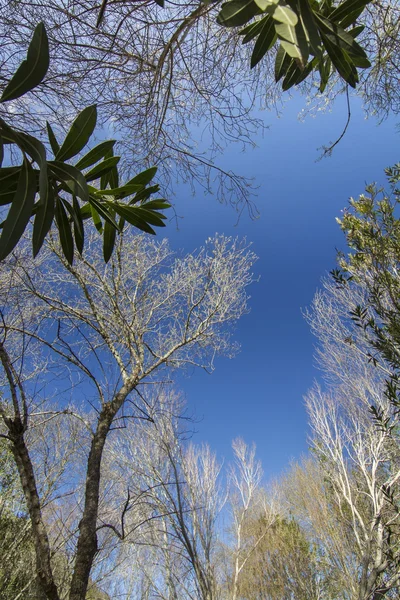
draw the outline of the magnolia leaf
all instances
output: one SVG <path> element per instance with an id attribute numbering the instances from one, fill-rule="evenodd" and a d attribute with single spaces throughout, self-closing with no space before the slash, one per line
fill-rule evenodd
<path id="1" fill-rule="evenodd" d="M 114 156 L 109 158 L 108 158 L 103 161 L 92 168 L 89 172 L 84 175 L 87 182 L 92 181 L 98 179 L 109 172 L 119 163 L 120 157 L 118 156 Z"/>
<path id="2" fill-rule="evenodd" d="M 6 219 L 4 223 L 3 230 L 0 239 L 0 260 L 3 260 L 14 248 L 20 239 L 30 219 L 34 205 L 35 195 L 37 186 L 35 173 L 26 157 L 24 156 L 23 164 L 21 165 L 17 188 Z"/>
<path id="3" fill-rule="evenodd" d="M 49 142 L 54 155 L 56 155 L 58 152 L 60 148 L 59 144 L 53 131 L 50 124 L 46 121 L 46 126 L 48 134 Z"/>
<path id="4" fill-rule="evenodd" d="M 285 5 L 278 4 L 272 8 L 271 13 L 274 19 L 279 22 L 287 25 L 293 27 L 297 24 L 298 18 L 296 14 L 292 9 Z"/>
<path id="5" fill-rule="evenodd" d="M 73 260 L 74 248 L 74 244 L 70 224 L 64 207 L 62 202 L 60 198 L 56 198 L 55 213 L 55 218 L 58 229 L 61 246 L 65 257 L 68 263 L 72 264 Z"/>
<path id="6" fill-rule="evenodd" d="M 96 147 L 92 148 L 89 152 L 76 163 L 76 168 L 82 170 L 87 168 L 91 166 L 100 160 L 100 159 L 105 158 L 108 152 L 113 149 L 116 141 L 114 140 L 110 140 L 99 143 Z"/>
<path id="7" fill-rule="evenodd" d="M 302 60 L 302 54 L 298 44 L 295 28 L 283 23 L 278 23 L 275 27 L 276 32 L 281 40 L 281 45 L 286 52 L 290 57 L 295 58 Z"/>
<path id="8" fill-rule="evenodd" d="M 358 80 L 358 76 L 357 71 L 354 65 L 346 51 L 338 46 L 331 43 L 329 39 L 322 33 L 320 34 L 326 50 L 334 66 L 343 79 L 354 88 Z"/>
<path id="9" fill-rule="evenodd" d="M 264 57 L 264 55 L 268 52 L 275 42 L 277 37 L 275 30 L 275 24 L 273 18 L 269 15 L 264 21 L 262 29 L 256 42 L 252 53 L 251 60 L 251 69 Z"/>
<path id="10" fill-rule="evenodd" d="M 60 149 L 54 158 L 58 161 L 64 161 L 70 159 L 81 151 L 88 142 L 95 128 L 97 120 L 97 109 L 95 104 L 84 109 L 76 118 L 72 124 L 70 129 Z"/>
<path id="11" fill-rule="evenodd" d="M 157 171 L 157 167 L 152 167 L 148 169 L 144 171 L 143 171 L 128 181 L 126 185 L 136 184 L 147 185 L 154 177 Z"/>
<path id="12" fill-rule="evenodd" d="M 27 58 L 23 61 L 6 87 L 3 91 L 0 102 L 4 102 L 18 98 L 38 85 L 43 79 L 47 72 L 49 64 L 49 55 L 48 40 L 44 24 L 41 22 L 36 27 L 27 52 Z"/>
<path id="13" fill-rule="evenodd" d="M 244 37 L 241 44 L 246 44 L 257 36 L 261 31 L 263 27 L 265 20 L 269 18 L 269 14 L 267 16 L 247 26 L 238 32 L 239 35 L 243 35 Z"/>
<path id="14" fill-rule="evenodd" d="M 231 1 L 223 4 L 216 21 L 221 25 L 228 27 L 241 26 L 247 23 L 253 17 L 262 13 L 262 11 L 253 0 L 231 0 Z"/>
<path id="15" fill-rule="evenodd" d="M 340 24 L 344 28 L 354 23 L 358 17 L 363 11 L 365 9 L 366 5 L 370 3 L 370 0 L 346 0 L 334 9 L 329 15 L 330 20 Z"/>
<path id="16" fill-rule="evenodd" d="M 77 196 L 86 203 L 89 199 L 89 189 L 86 180 L 81 172 L 73 166 L 59 161 L 49 161 L 48 164 L 50 170 L 57 180 L 64 182 L 70 193 Z"/>
<path id="17" fill-rule="evenodd" d="M 291 59 L 282 46 L 280 45 L 277 52 L 275 64 L 275 81 L 278 82 L 287 71 L 291 63 Z"/>

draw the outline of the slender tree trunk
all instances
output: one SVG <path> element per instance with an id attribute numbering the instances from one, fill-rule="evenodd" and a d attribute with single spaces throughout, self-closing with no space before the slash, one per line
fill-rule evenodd
<path id="1" fill-rule="evenodd" d="M 88 458 L 85 491 L 85 501 L 83 515 L 79 525 L 79 532 L 75 563 L 70 590 L 69 600 L 85 600 L 91 570 L 95 556 L 98 550 L 97 525 L 101 471 L 101 463 L 105 442 L 114 418 L 134 386 L 130 380 L 124 384 L 112 402 L 106 404 L 101 411 L 98 421 L 96 431 L 93 437 Z"/>
<path id="2" fill-rule="evenodd" d="M 15 431 L 10 431 L 9 436 L 12 441 L 11 449 L 18 469 L 21 483 L 30 516 L 36 557 L 37 575 L 40 584 L 44 592 L 49 600 L 59 600 L 58 592 L 54 580 L 51 566 L 50 555 L 50 547 L 46 529 L 42 518 L 40 502 L 39 496 L 37 491 L 33 467 L 25 442 L 23 431 L 17 431 L 18 427 L 15 426 L 11 428 Z M 20 429 L 22 430 L 22 423 Z"/>

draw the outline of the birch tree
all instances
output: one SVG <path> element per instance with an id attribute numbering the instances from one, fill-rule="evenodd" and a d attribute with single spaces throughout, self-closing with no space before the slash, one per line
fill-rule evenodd
<path id="1" fill-rule="evenodd" d="M 76 494 L 76 517 L 72 521 L 69 544 L 73 563 L 69 600 L 84 600 L 94 559 L 101 556 L 103 530 L 99 532 L 99 515 L 102 460 L 109 435 L 130 419 L 142 418 L 153 424 L 155 408 L 148 405 L 142 392 L 145 385 L 152 385 L 156 378 L 168 377 L 171 369 L 194 365 L 213 370 L 215 354 L 222 353 L 232 356 L 237 351 L 229 329 L 247 309 L 246 287 L 252 282 L 251 268 L 255 257 L 245 243 L 220 236 L 208 240 L 206 246 L 194 254 L 174 259 L 166 241 L 156 242 L 144 236 L 127 236 L 119 245 L 112 260 L 107 266 L 99 259 L 95 236 L 89 241 L 87 254 L 74 265 L 68 264 L 56 243 L 52 243 L 39 261 L 34 262 L 25 256 L 14 256 L 2 266 L 2 335 L 0 354 L 3 372 L 3 398 L 1 403 L 2 437 L 8 443 L 17 466 L 32 527 L 38 579 L 48 600 L 60 600 L 60 594 L 53 575 L 51 538 L 43 513 L 39 470 L 30 446 L 37 420 L 70 419 L 81 426 L 80 450 L 71 455 L 72 465 L 81 462 L 85 465 L 62 489 Z M 55 406 L 47 399 L 52 396 Z"/>

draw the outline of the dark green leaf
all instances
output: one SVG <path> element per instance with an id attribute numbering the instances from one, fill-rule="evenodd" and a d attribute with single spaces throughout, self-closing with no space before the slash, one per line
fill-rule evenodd
<path id="1" fill-rule="evenodd" d="M 171 204 L 161 199 L 157 199 L 159 200 L 154 200 L 147 202 L 141 206 L 144 208 L 146 208 L 154 210 L 160 210 L 167 209 L 171 207 Z"/>
<path id="2" fill-rule="evenodd" d="M 76 117 L 59 151 L 55 157 L 57 161 L 64 161 L 70 159 L 81 151 L 88 142 L 95 128 L 97 119 L 97 109 L 95 104 L 86 108 Z"/>
<path id="3" fill-rule="evenodd" d="M 4 90 L 0 100 L 0 103 L 18 98 L 38 85 L 43 79 L 47 72 L 49 64 L 49 57 L 48 40 L 44 24 L 40 22 L 36 27 L 27 52 L 27 57 L 21 64 Z"/>
<path id="4" fill-rule="evenodd" d="M 105 157 L 113 148 L 116 142 L 115 140 L 109 140 L 100 143 L 96 147 L 92 148 L 89 152 L 76 163 L 76 168 L 83 170 L 99 161 L 100 159 Z"/>
<path id="5" fill-rule="evenodd" d="M 162 219 L 166 219 L 165 215 L 158 213 L 154 211 L 145 209 L 142 205 L 141 207 L 136 207 L 137 213 L 140 218 L 149 223 L 155 226 L 161 227 L 165 227 L 165 224 Z"/>
<path id="6" fill-rule="evenodd" d="M 241 26 L 247 23 L 252 18 L 257 15 L 262 14 L 262 12 L 253 0 L 233 0 L 223 4 L 216 21 L 221 25 L 228 27 Z"/>
<path id="7" fill-rule="evenodd" d="M 162 8 L 164 8 L 164 0 L 154 0 L 156 4 Z"/>
<path id="8" fill-rule="evenodd" d="M 243 35 L 244 37 L 241 44 L 246 44 L 257 36 L 261 31 L 263 27 L 265 19 L 269 19 L 270 18 L 269 14 L 268 16 L 250 24 L 238 32 L 239 35 Z"/>
<path id="9" fill-rule="evenodd" d="M 119 177 L 118 170 L 116 167 L 101 177 L 100 185 L 101 189 L 105 189 L 109 186 L 114 189 L 119 187 Z M 105 159 L 110 158 L 114 156 L 113 149 L 112 147 L 104 156 Z"/>
<path id="10" fill-rule="evenodd" d="M 49 161 L 48 164 L 50 170 L 56 179 L 65 183 L 70 193 L 77 196 L 85 202 L 89 201 L 89 192 L 86 180 L 81 172 L 73 166 L 59 161 Z"/>
<path id="11" fill-rule="evenodd" d="M 42 246 L 44 240 L 53 222 L 55 210 L 53 189 L 51 185 L 47 188 L 47 192 L 43 197 L 41 194 L 39 201 L 36 206 L 36 212 L 33 229 L 32 243 L 33 249 L 33 255 L 36 256 Z"/>
<path id="12" fill-rule="evenodd" d="M 282 46 L 280 46 L 277 52 L 275 64 L 275 81 L 278 82 L 285 74 L 291 63 L 291 59 Z"/>
<path id="13" fill-rule="evenodd" d="M 354 23 L 358 17 L 363 11 L 365 9 L 366 5 L 370 3 L 370 0 L 346 0 L 337 7 L 329 15 L 329 19 L 336 23 L 340 23 L 341 27 L 345 28 Z"/>
<path id="14" fill-rule="evenodd" d="M 264 56 L 270 49 L 274 44 L 277 38 L 275 30 L 275 24 L 273 19 L 271 16 L 267 16 L 263 21 L 263 26 L 258 38 L 254 46 L 251 58 L 251 68 L 253 68 Z"/>
<path id="15" fill-rule="evenodd" d="M 358 76 L 357 71 L 348 54 L 340 47 L 331 43 L 329 39 L 321 32 L 321 36 L 326 50 L 336 69 L 343 79 L 353 87 L 355 87 L 358 81 Z"/>
<path id="16" fill-rule="evenodd" d="M 339 26 L 333 23 L 317 14 L 316 15 L 316 20 L 321 33 L 323 33 L 325 38 L 329 40 L 330 44 L 338 46 L 352 55 L 368 61 L 366 53 L 350 34 Z"/>
<path id="17" fill-rule="evenodd" d="M 2 138 L 0 135 L 0 167 L 1 167 L 3 162 L 4 156 L 4 147 Z"/>
<path id="18" fill-rule="evenodd" d="M 365 28 L 365 25 L 359 25 L 350 30 L 348 30 L 349 35 L 351 35 L 354 39 L 360 35 Z"/>
<path id="19" fill-rule="evenodd" d="M 157 167 L 152 167 L 140 173 L 128 181 L 126 185 L 135 184 L 147 185 L 154 177 L 157 171 Z"/>
<path id="20" fill-rule="evenodd" d="M 160 188 L 161 187 L 157 184 L 158 185 L 150 186 L 136 193 L 133 199 L 130 200 L 129 204 L 135 204 L 142 201 L 146 201 L 152 194 L 158 192 Z"/>
<path id="21" fill-rule="evenodd" d="M 136 227 L 141 230 L 151 234 L 155 235 L 155 231 L 141 218 L 138 212 L 138 208 L 125 205 L 126 204 L 113 203 L 109 202 L 110 206 L 122 217 L 128 222 Z"/>
<path id="22" fill-rule="evenodd" d="M 119 199 L 122 199 L 137 192 L 141 190 L 143 186 L 139 184 L 126 184 L 126 185 L 113 189 L 103 189 L 99 190 L 90 187 L 91 193 L 97 196 L 113 196 Z"/>
<path id="23" fill-rule="evenodd" d="M 46 122 L 47 131 L 50 144 L 54 157 L 59 151 L 60 147 L 55 135 L 52 129 L 50 123 Z"/>
<path id="24" fill-rule="evenodd" d="M 101 233 L 102 233 L 103 229 L 102 221 L 101 220 L 99 214 L 93 205 L 91 204 L 90 206 L 91 216 L 94 224 L 97 230 Z"/>
<path id="25" fill-rule="evenodd" d="M 74 223 L 74 234 L 76 246 L 80 254 L 82 254 L 84 245 L 84 227 L 82 218 L 81 213 L 80 206 L 76 197 L 73 195 L 73 208 L 74 214 L 72 215 Z"/>
<path id="26" fill-rule="evenodd" d="M 303 25 L 305 31 L 308 37 L 309 42 L 311 51 L 315 56 L 319 56 L 322 54 L 322 50 L 321 41 L 317 25 L 314 18 L 314 14 L 311 8 L 308 0 L 299 0 L 299 5 L 300 19 Z"/>
<path id="27" fill-rule="evenodd" d="M 111 257 L 113 252 L 115 243 L 116 235 L 116 229 L 111 225 L 107 222 L 105 222 L 103 236 L 103 253 L 104 261 L 107 263 Z M 115 212 L 110 208 L 110 213 L 115 218 Z"/>
<path id="28" fill-rule="evenodd" d="M 0 260 L 3 260 L 14 248 L 20 239 L 28 223 L 31 216 L 35 198 L 36 188 L 36 178 L 35 173 L 25 156 L 20 170 L 20 174 L 16 191 L 6 219 L 4 223 L 4 227 L 0 239 Z"/>
<path id="29" fill-rule="evenodd" d="M 60 198 L 56 198 L 55 211 L 55 218 L 59 232 L 59 236 L 62 249 L 65 257 L 69 264 L 72 264 L 73 260 L 74 248 L 73 238 L 69 220 L 62 202 Z"/>
<path id="30" fill-rule="evenodd" d="M 95 166 L 89 172 L 85 174 L 85 179 L 89 182 L 98 179 L 113 169 L 118 163 L 121 157 L 115 156 L 108 158 L 103 161 Z"/>
<path id="31" fill-rule="evenodd" d="M 319 89 L 320 93 L 323 93 L 325 89 L 328 82 L 331 70 L 331 60 L 328 56 L 325 60 L 323 58 L 319 63 L 319 69 L 321 80 L 320 86 Z"/>
<path id="32" fill-rule="evenodd" d="M 104 220 L 110 223 L 110 225 L 118 229 L 118 226 L 108 207 L 108 205 L 104 204 L 92 196 L 90 196 L 89 201 L 92 207 L 94 207 L 99 215 L 104 218 Z"/>
<path id="33" fill-rule="evenodd" d="M 84 245 L 84 228 L 79 204 L 76 197 L 73 195 L 73 203 L 72 207 L 71 204 L 63 198 L 60 198 L 64 206 L 68 212 L 72 221 L 74 228 L 74 235 L 76 246 L 78 250 L 79 254 L 82 254 Z"/>

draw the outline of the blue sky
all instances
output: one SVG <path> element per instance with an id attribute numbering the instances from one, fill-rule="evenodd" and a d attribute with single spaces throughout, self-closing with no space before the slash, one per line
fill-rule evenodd
<path id="1" fill-rule="evenodd" d="M 277 476 L 295 459 L 307 450 L 307 421 L 302 398 L 319 374 L 313 364 L 313 339 L 300 311 L 309 305 L 322 277 L 335 266 L 335 248 L 345 249 L 344 238 L 335 220 L 352 196 L 361 194 L 367 182 L 385 182 L 383 169 L 399 160 L 398 151 L 399 135 L 394 117 L 379 125 L 375 119 L 366 120 L 359 99 L 352 98 L 352 116 L 348 132 L 331 157 L 316 162 L 320 154 L 317 149 L 338 137 L 348 116 L 344 98 L 339 99 L 331 111 L 299 122 L 298 113 L 304 105 L 304 98 L 294 97 L 285 107 L 279 120 L 274 113 L 263 112 L 262 116 L 270 127 L 256 149 L 243 154 L 233 145 L 222 158 L 224 166 L 255 178 L 259 186 L 257 202 L 261 217 L 253 222 L 245 212 L 237 225 L 237 216 L 231 207 L 218 204 L 215 198 L 198 192 L 194 199 L 189 189 L 182 186 L 176 190 L 175 205 L 180 218 L 178 231 L 172 222 L 167 229 L 173 247 L 191 251 L 216 232 L 231 235 L 247 236 L 259 258 L 254 271 L 261 280 L 251 288 L 250 313 L 239 322 L 236 335 L 241 345 L 241 353 L 234 360 L 218 359 L 212 376 L 200 371 L 178 379 L 190 411 L 194 411 L 198 419 L 194 441 L 206 441 L 221 457 L 230 458 L 230 443 L 237 435 L 257 445 L 258 456 L 262 461 L 266 479 Z"/>

